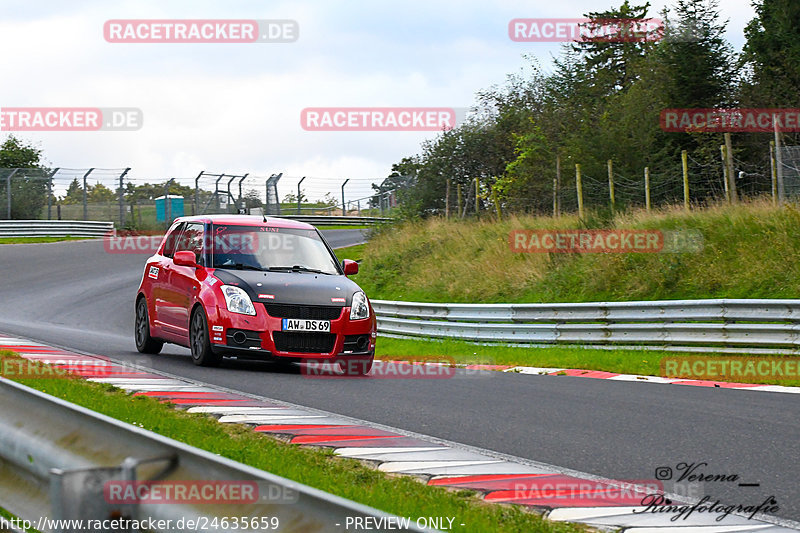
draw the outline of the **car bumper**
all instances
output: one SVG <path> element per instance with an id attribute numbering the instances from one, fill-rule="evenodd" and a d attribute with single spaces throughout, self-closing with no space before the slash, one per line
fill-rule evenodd
<path id="1" fill-rule="evenodd" d="M 376 319 L 371 308 L 369 318 L 358 320 L 350 320 L 350 307 L 344 307 L 340 316 L 330 321 L 330 333 L 306 332 L 282 332 L 282 317 L 273 317 L 268 314 L 263 306 L 256 305 L 256 316 L 242 315 L 218 308 L 208 313 L 209 335 L 212 350 L 218 354 L 260 359 L 284 358 L 314 360 L 336 359 L 342 357 L 370 357 L 374 356 L 376 333 Z"/>

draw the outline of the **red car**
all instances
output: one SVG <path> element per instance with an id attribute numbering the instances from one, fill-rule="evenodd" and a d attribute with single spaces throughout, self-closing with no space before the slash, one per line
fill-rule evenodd
<path id="1" fill-rule="evenodd" d="M 358 273 L 358 264 L 350 259 L 340 263 L 318 230 L 311 225 L 286 219 L 236 215 L 180 217 L 173 223 L 156 253 L 147 260 L 136 298 L 135 341 L 140 353 L 158 354 L 166 342 L 190 348 L 193 362 L 205 366 L 217 365 L 224 355 L 286 362 L 335 361 L 347 374 L 367 374 L 371 368 L 375 350 L 376 320 L 371 304 L 363 291 L 346 276 Z"/>

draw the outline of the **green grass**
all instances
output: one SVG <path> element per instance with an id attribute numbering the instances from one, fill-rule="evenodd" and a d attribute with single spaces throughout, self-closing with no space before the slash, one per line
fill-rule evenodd
<path id="1" fill-rule="evenodd" d="M 93 239 L 93 237 L 74 237 L 68 236 L 66 237 L 12 237 L 0 238 L 0 244 L 17 244 L 40 243 L 46 243 L 83 240 Z"/>
<path id="2" fill-rule="evenodd" d="M 19 517 L 11 513 L 3 507 L 0 507 L 0 517 L 4 518 L 7 520 L 17 519 L 21 517 Z M 26 533 L 38 533 L 40 531 L 32 527 L 31 528 L 25 529 Z"/>
<path id="3" fill-rule="evenodd" d="M 448 362 L 475 364 L 485 364 L 597 370 L 619 373 L 657 376 L 662 375 L 661 362 L 663 358 L 707 357 L 736 357 L 722 354 L 705 354 L 670 352 L 651 350 L 634 350 L 621 348 L 613 350 L 583 348 L 574 346 L 532 347 L 515 347 L 500 345 L 479 345 L 461 341 L 447 340 L 437 341 L 387 338 L 379 337 L 376 348 L 376 357 L 380 359 L 427 357 L 439 358 Z M 718 381 L 726 381 L 793 386 L 800 386 L 800 380 L 782 380 L 761 378 L 736 377 L 734 378 L 719 378 Z"/>
<path id="4" fill-rule="evenodd" d="M 797 298 L 800 293 L 800 210 L 795 203 L 776 208 L 769 201 L 760 200 L 734 206 L 720 205 L 688 212 L 679 207 L 668 208 L 649 214 L 639 211 L 620 214 L 610 219 L 591 218 L 581 223 L 575 216 L 551 217 L 514 216 L 498 221 L 492 219 L 447 221 L 436 218 L 377 230 L 368 245 L 358 280 L 360 286 L 374 299 L 439 302 L 569 302 L 712 298 Z M 697 230 L 703 235 L 704 245 L 701 251 L 690 253 L 589 253 L 577 254 L 513 253 L 508 244 L 509 232 L 515 229 L 576 229 L 585 227 L 598 228 L 665 230 Z"/>
<path id="5" fill-rule="evenodd" d="M 292 445 L 268 435 L 254 432 L 248 425 L 222 424 L 209 415 L 191 414 L 144 396 L 132 396 L 108 385 L 89 382 L 75 378 L 41 380 L 19 380 L 25 385 L 123 421 L 254 467 L 397 515 L 416 518 L 422 516 L 454 516 L 471 532 L 579 532 L 587 529 L 572 524 L 552 523 L 519 507 L 487 504 L 470 491 L 452 491 L 439 487 L 429 487 L 411 477 L 386 475 L 357 461 L 333 456 L 330 450 Z M 0 359 L 16 357 L 12 352 L 0 352 Z"/>
<path id="6" fill-rule="evenodd" d="M 365 243 L 360 245 L 350 246 L 336 249 L 335 252 L 338 259 L 341 260 L 345 259 L 360 260 L 364 257 L 364 253 L 367 245 Z"/>

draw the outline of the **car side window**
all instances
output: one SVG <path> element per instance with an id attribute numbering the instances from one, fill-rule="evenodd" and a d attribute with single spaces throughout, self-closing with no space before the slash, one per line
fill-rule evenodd
<path id="1" fill-rule="evenodd" d="M 195 259 L 198 264 L 203 265 L 203 260 L 204 256 L 203 252 L 204 230 L 202 223 L 187 223 L 180 237 L 176 251 L 192 251 L 195 255 Z"/>
<path id="2" fill-rule="evenodd" d="M 167 236 L 164 248 L 163 254 L 165 257 L 172 258 L 176 249 L 177 242 L 185 223 L 180 223 L 171 230 Z"/>

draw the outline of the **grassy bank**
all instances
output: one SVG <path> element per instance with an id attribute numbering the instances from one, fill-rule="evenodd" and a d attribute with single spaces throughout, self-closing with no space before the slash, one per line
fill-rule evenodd
<path id="1" fill-rule="evenodd" d="M 795 204 L 776 209 L 767 201 L 760 200 L 737 206 L 722 205 L 688 212 L 676 207 L 647 214 L 641 211 L 619 215 L 608 220 L 592 219 L 582 224 L 574 215 L 559 218 L 514 216 L 501 220 L 452 220 L 434 219 L 394 226 L 380 230 L 367 246 L 357 281 L 373 299 L 451 302 L 550 302 L 611 301 L 724 297 L 733 298 L 794 298 L 800 296 L 800 212 Z M 698 230 L 703 236 L 701 251 L 682 253 L 513 253 L 509 246 L 509 232 L 518 229 L 577 229 L 600 228 L 663 230 Z"/>
<path id="2" fill-rule="evenodd" d="M 383 360 L 427 360 L 471 364 L 502 365 L 595 370 L 626 374 L 650 376 L 665 376 L 662 361 L 666 359 L 679 362 L 687 358 L 707 357 L 727 360 L 736 359 L 736 355 L 687 353 L 617 348 L 612 350 L 584 348 L 576 346 L 522 347 L 495 345 L 487 346 L 452 340 L 397 339 L 380 337 L 376 347 L 376 357 Z M 774 376 L 742 375 L 732 376 L 715 375 L 714 381 L 719 381 L 800 387 L 800 379 Z M 687 375 L 687 379 L 702 379 L 702 377 Z"/>

